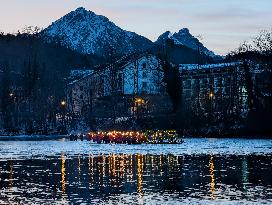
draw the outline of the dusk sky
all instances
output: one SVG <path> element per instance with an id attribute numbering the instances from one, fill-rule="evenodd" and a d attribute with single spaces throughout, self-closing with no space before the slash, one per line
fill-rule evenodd
<path id="1" fill-rule="evenodd" d="M 26 25 L 36 25 L 44 28 L 51 24 L 51 23 L 77 7 L 82 6 L 99 14 L 106 16 L 112 21 L 122 28 L 128 30 L 133 31 L 146 37 L 153 41 L 155 41 L 159 35 L 168 30 L 175 32 L 187 26 L 193 35 L 202 35 L 204 45 L 218 54 L 225 54 L 238 47 L 240 43 L 256 35 L 263 29 L 267 29 L 272 27 L 272 0 L 1 0 L 0 13 L 0 31 L 9 32 L 13 32 L 24 27 Z"/>

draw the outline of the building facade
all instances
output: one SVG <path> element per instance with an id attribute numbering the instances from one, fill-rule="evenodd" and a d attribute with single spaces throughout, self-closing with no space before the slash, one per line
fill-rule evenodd
<path id="1" fill-rule="evenodd" d="M 163 73 L 161 69 L 160 61 L 156 56 L 147 54 L 140 55 L 130 56 L 129 57 L 121 59 L 114 64 L 107 67 L 104 71 L 104 89 L 105 96 L 109 96 L 115 94 L 130 95 L 145 94 L 156 95 L 162 92 L 161 80 L 163 77 Z"/>
<path id="2" fill-rule="evenodd" d="M 92 71 L 92 72 L 86 71 L 88 72 L 80 76 L 76 76 L 78 77 L 78 79 L 74 79 L 72 74 L 69 78 L 74 80 L 67 85 L 66 93 L 67 103 L 69 112 L 77 116 L 81 116 L 89 112 L 95 99 L 104 96 L 104 90 L 103 83 L 104 85 L 103 79 L 100 72 L 96 72 Z"/>
<path id="3" fill-rule="evenodd" d="M 189 65 L 187 64 L 179 66 L 182 83 L 182 97 L 183 107 L 188 111 L 192 112 L 196 115 L 207 115 L 208 113 L 212 113 L 217 114 L 219 118 L 221 115 L 225 115 L 233 113 L 242 113 L 247 110 L 247 92 L 243 72 L 240 66 L 240 62 L 236 63 L 224 63 L 220 64 L 198 65 Z"/>
<path id="4" fill-rule="evenodd" d="M 171 102 L 163 85 L 163 81 L 164 73 L 160 61 L 156 56 L 147 54 L 143 55 L 125 57 L 114 63 L 97 69 L 68 84 L 67 97 L 69 110 L 76 115 L 81 116 L 91 111 L 97 117 L 115 117 L 120 116 L 125 117 L 141 113 L 145 115 L 157 113 L 162 113 L 171 110 Z M 248 95 L 243 70 L 239 62 L 227 63 L 202 65 L 188 64 L 179 65 L 179 70 L 182 89 L 182 93 L 181 106 L 183 111 L 191 113 L 197 116 L 204 116 L 212 113 L 219 118 L 223 116 L 245 113 L 248 109 Z"/>
<path id="5" fill-rule="evenodd" d="M 133 106 L 133 103 L 130 98 L 136 99 L 137 97 L 139 102 L 139 97 L 147 97 L 155 95 L 161 95 L 164 91 L 161 83 L 163 76 L 159 60 L 156 56 L 147 54 L 143 54 L 139 55 L 134 55 L 125 57 L 112 64 L 95 68 L 91 72 L 90 70 L 84 71 L 71 71 L 70 82 L 67 86 L 67 91 L 66 89 L 68 107 L 69 111 L 77 116 L 81 116 L 91 111 L 95 111 L 92 109 L 102 110 L 106 113 L 106 109 L 112 109 L 112 101 L 116 105 L 120 104 L 120 107 L 124 107 L 127 109 L 124 113 L 128 114 Z M 119 102 L 121 98 L 123 102 Z M 143 98 L 141 102 L 145 101 Z"/>

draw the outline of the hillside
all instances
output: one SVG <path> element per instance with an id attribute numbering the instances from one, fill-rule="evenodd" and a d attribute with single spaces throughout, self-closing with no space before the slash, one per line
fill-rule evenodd
<path id="1" fill-rule="evenodd" d="M 37 65 L 38 72 L 44 79 L 48 79 L 48 86 L 57 87 L 64 85 L 63 81 L 68 75 L 71 69 L 77 68 L 92 67 L 98 64 L 102 61 L 99 57 L 92 55 L 84 55 L 58 45 L 49 44 L 45 43 L 38 39 L 34 37 L 26 35 L 20 35 L 16 36 L 12 35 L 0 35 L 0 67 L 3 68 L 8 66 L 10 71 L 18 73 L 23 73 L 25 68 L 27 64 L 35 62 Z"/>
<path id="2" fill-rule="evenodd" d="M 148 39 L 133 32 L 128 31 L 124 30 L 116 25 L 112 22 L 106 17 L 101 15 L 98 15 L 81 7 L 64 16 L 58 20 L 52 23 L 49 27 L 45 29 L 41 32 L 40 36 L 48 42 L 52 42 L 57 41 L 63 46 L 68 47 L 81 53 L 88 54 L 96 54 L 102 56 L 107 55 L 110 49 L 117 53 L 121 55 L 144 50 L 153 46 L 153 43 Z"/>

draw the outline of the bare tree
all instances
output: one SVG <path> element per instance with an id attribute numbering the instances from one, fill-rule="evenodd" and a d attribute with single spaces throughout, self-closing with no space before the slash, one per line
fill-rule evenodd
<path id="1" fill-rule="evenodd" d="M 249 122 L 252 122 L 248 127 L 253 127 L 257 130 L 261 132 L 271 132 L 271 126 L 268 125 L 267 122 L 271 121 L 272 109 L 272 74 L 271 70 L 272 62 L 272 30 L 264 30 L 266 31 L 261 31 L 259 35 L 253 38 L 253 40 L 249 42 L 245 42 L 235 51 L 229 54 L 229 57 L 240 60 L 242 63 L 248 96 L 249 114 Z"/>

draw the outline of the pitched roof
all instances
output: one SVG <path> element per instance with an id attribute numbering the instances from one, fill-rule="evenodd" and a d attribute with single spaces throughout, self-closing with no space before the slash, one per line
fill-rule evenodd
<path id="1" fill-rule="evenodd" d="M 226 63 L 210 64 L 199 65 L 197 64 L 180 64 L 179 67 L 180 71 L 184 70 L 186 71 L 197 70 L 212 69 L 223 68 L 236 66 L 240 65 L 240 62 L 229 62 L 231 63 Z"/>

